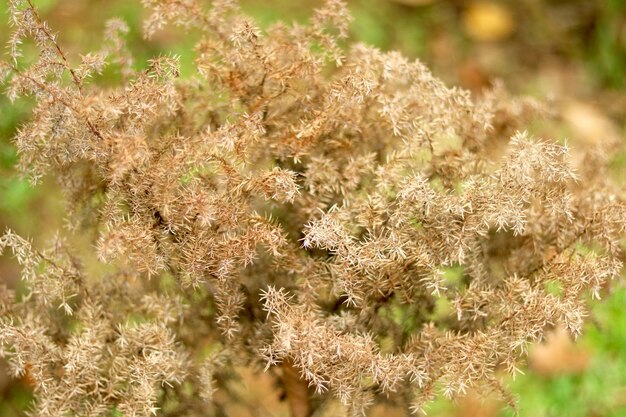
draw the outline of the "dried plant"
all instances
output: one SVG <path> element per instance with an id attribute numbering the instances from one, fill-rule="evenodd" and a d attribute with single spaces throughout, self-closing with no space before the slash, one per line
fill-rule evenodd
<path id="1" fill-rule="evenodd" d="M 10 0 L 10 59 L 0 67 L 9 98 L 34 97 L 32 115 L 15 136 L 21 171 L 35 183 L 43 178 L 56 179 L 67 196 L 68 222 L 74 232 L 97 231 L 97 256 L 107 267 L 98 275 L 59 237 L 44 251 L 9 231 L 0 239 L 0 248 L 12 251 L 21 265 L 29 291 L 19 297 L 6 288 L 0 292 L 0 342 L 14 374 L 26 378 L 36 391 L 33 416 L 168 415 L 221 415 L 237 367 L 255 367 L 274 374 L 296 417 L 323 414 L 325 403 L 337 397 L 350 415 L 363 415 L 372 403 L 383 402 L 418 413 L 438 394 L 453 398 L 471 389 L 497 392 L 512 402 L 501 383 L 502 370 L 514 375 L 529 343 L 541 340 L 546 330 L 560 323 L 577 335 L 583 323 L 587 293 L 598 297 L 605 283 L 619 273 L 626 214 L 623 192 L 608 178 L 603 152 L 589 152 L 577 167 L 566 146 L 532 138 L 522 130 L 528 121 L 549 113 L 542 103 L 508 97 L 500 85 L 476 99 L 466 91 L 445 86 L 419 61 L 410 62 L 401 55 L 347 42 L 349 15 L 341 0 L 328 0 L 305 26 L 278 23 L 263 31 L 230 0 L 214 0 L 209 7 L 190 0 L 143 0 L 151 14 L 145 22 L 146 37 L 170 23 L 202 33 L 195 49 L 197 76 L 181 80 L 176 56 L 159 56 L 140 67 L 123 41 L 129 29 L 120 19 L 107 22 L 102 49 L 80 56 L 69 56 L 29 0 Z M 39 57 L 28 65 L 20 56 L 21 42 L 33 40 Z M 118 85 L 100 85 L 98 76 L 107 65 L 120 73 Z"/>

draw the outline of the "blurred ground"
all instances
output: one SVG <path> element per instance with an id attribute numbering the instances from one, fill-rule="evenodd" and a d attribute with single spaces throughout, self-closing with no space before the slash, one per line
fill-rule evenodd
<path id="1" fill-rule="evenodd" d="M 456 84 L 477 93 L 500 78 L 512 93 L 552 99 L 563 115 L 558 123 L 530 127 L 538 135 L 560 140 L 566 138 L 579 150 L 626 139 L 626 0 L 620 0 L 493 0 L 350 0 L 350 7 L 355 18 L 351 28 L 352 38 L 386 49 L 398 49 L 411 58 L 418 57 L 449 84 Z M 519 415 L 531 417 L 626 417 L 626 291 L 620 282 L 607 289 L 602 303 L 596 303 L 583 337 L 575 343 L 559 329 L 542 345 L 533 349 L 525 374 L 512 381 L 512 392 L 520 398 Z M 98 46 L 105 20 L 118 15 L 131 26 L 129 41 L 140 65 L 154 55 L 166 50 L 181 55 L 183 76 L 194 72 L 191 54 L 193 39 L 184 40 L 179 32 L 165 30 L 150 42 L 142 40 L 140 26 L 143 11 L 138 1 L 118 0 L 35 0 L 52 27 L 60 32 L 60 43 L 75 56 Z M 35 189 L 15 176 L 16 153 L 9 140 L 19 124 L 28 115 L 28 103 L 9 104 L 3 96 L 0 100 L 0 229 L 10 227 L 22 235 L 36 237 L 35 244 L 41 244 L 62 226 L 63 205 L 52 180 Z M 286 407 L 277 398 L 270 380 L 260 384 L 258 375 L 249 375 L 240 381 L 243 407 L 234 406 L 229 412 L 234 416 L 251 416 L 247 408 L 255 410 L 255 415 L 286 416 Z M 304 21 L 319 2 L 312 0 L 243 0 L 242 5 L 265 26 L 277 20 Z M 469 395 L 455 404 L 439 402 L 432 406 L 430 416 L 486 417 L 512 414 L 494 399 L 481 399 Z M 5 365 L 0 363 L 0 417 L 20 416 L 30 397 L 26 385 L 7 378 Z M 0 283 L 17 286 L 18 270 L 8 256 L 0 257 Z M 615 177 L 626 178 L 626 154 L 617 154 L 611 162 Z M 6 0 L 0 0 L 0 42 L 6 41 Z M 391 410 L 378 406 L 372 414 L 380 416 L 395 416 Z"/>

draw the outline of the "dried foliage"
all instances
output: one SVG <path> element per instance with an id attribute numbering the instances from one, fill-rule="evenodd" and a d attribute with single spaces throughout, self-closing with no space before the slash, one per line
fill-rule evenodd
<path id="1" fill-rule="evenodd" d="M 421 62 L 409 62 L 397 52 L 385 53 L 361 44 L 346 45 L 350 16 L 341 0 L 329 0 L 305 25 L 277 23 L 264 32 L 230 0 L 215 0 L 209 7 L 191 0 L 143 0 L 151 13 L 145 23 L 146 37 L 170 23 L 202 33 L 196 48 L 197 76 L 180 80 L 177 56 L 160 56 L 139 69 L 123 40 L 129 28 L 120 20 L 108 21 L 103 49 L 79 57 L 69 56 L 29 0 L 10 0 L 11 58 L 1 66 L 9 98 L 34 97 L 32 117 L 15 136 L 22 172 L 34 181 L 54 177 L 67 195 L 68 221 L 74 231 L 97 230 L 97 257 L 109 265 L 108 272 L 94 277 L 60 238 L 43 251 L 9 231 L 0 239 L 0 248 L 12 251 L 22 266 L 29 292 L 18 297 L 8 290 L 0 291 L 0 340 L 15 375 L 26 377 L 36 392 L 33 416 L 165 415 L 221 415 L 236 366 L 257 366 L 277 376 L 296 416 L 310 415 L 328 400 L 337 397 L 351 415 L 364 414 L 371 403 L 384 402 L 418 413 L 437 394 L 453 398 L 471 388 L 507 395 L 500 382 L 501 370 L 514 374 L 530 342 L 541 340 L 546 330 L 561 323 L 575 335 L 582 330 L 587 293 L 598 297 L 605 282 L 619 273 L 626 212 L 622 192 L 608 179 L 602 152 L 590 152 L 577 170 L 566 146 L 532 138 L 522 130 L 526 122 L 549 112 L 538 102 L 507 97 L 500 85 L 476 99 L 462 89 L 446 87 Z M 98 85 L 98 75 L 107 65 L 119 72 L 120 85 Z M 31 64 L 20 58 L 21 42 L 33 40 L 40 53 Z"/>

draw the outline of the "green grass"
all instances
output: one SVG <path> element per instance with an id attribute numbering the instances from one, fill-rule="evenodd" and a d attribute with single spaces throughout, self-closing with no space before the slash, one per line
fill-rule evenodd
<path id="1" fill-rule="evenodd" d="M 512 391 L 520 397 L 520 417 L 590 417 L 594 416 L 613 417 L 626 417 L 626 315 L 624 311 L 626 304 L 626 289 L 620 284 L 614 290 L 612 294 L 600 302 L 593 302 L 592 319 L 588 322 L 582 338 L 577 342 L 592 353 L 592 358 L 588 366 L 582 373 L 558 375 L 548 377 L 529 372 L 525 375 L 518 376 L 512 384 Z M 503 411 L 502 416 L 512 415 L 510 411 Z"/>

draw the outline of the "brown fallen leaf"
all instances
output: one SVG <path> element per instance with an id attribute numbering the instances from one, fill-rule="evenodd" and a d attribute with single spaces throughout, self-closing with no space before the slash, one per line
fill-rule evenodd
<path id="1" fill-rule="evenodd" d="M 234 378 L 228 381 L 228 388 L 225 390 L 218 389 L 215 394 L 216 402 L 222 404 L 226 415 L 234 417 L 257 417 L 280 416 L 290 415 L 288 407 L 279 397 L 278 392 L 275 388 L 275 377 L 269 373 L 246 367 L 238 367 L 235 368 L 236 375 L 240 378 Z M 294 414 L 293 414 L 294 417 L 300 417 Z M 236 401 L 231 400 L 236 397 Z"/>
<path id="2" fill-rule="evenodd" d="M 568 100 L 563 105 L 562 112 L 563 118 L 569 126 L 572 133 L 572 139 L 578 143 L 589 145 L 601 142 L 606 145 L 612 144 L 620 140 L 620 136 L 619 129 L 612 120 L 593 105 L 579 101 L 573 100 Z"/>
<path id="3" fill-rule="evenodd" d="M 287 400 L 289 404 L 291 411 L 293 417 L 310 417 L 312 412 L 309 400 L 309 394 L 308 383 L 300 377 L 300 372 L 293 364 L 290 360 L 286 360 L 282 363 L 283 381 L 286 393 Z"/>
<path id="4" fill-rule="evenodd" d="M 544 342 L 534 347 L 529 356 L 529 367 L 539 374 L 547 376 L 561 374 L 572 374 L 583 372 L 588 366 L 591 356 L 590 352 L 573 342 L 569 333 L 563 328 L 559 328 L 550 333 Z"/>
<path id="5" fill-rule="evenodd" d="M 466 61 L 461 63 L 457 71 L 460 85 L 464 88 L 468 89 L 474 92 L 480 92 L 489 86 L 489 78 L 485 71 L 479 63 L 474 61 Z"/>
<path id="6" fill-rule="evenodd" d="M 458 417 L 496 417 L 499 413 L 502 407 L 502 403 L 492 398 L 485 398 L 474 392 L 470 392 L 469 394 L 460 398 L 455 415 Z"/>
<path id="7" fill-rule="evenodd" d="M 407 415 L 399 409 L 391 406 L 382 404 L 379 404 L 372 407 L 368 414 L 371 417 L 403 417 Z"/>

